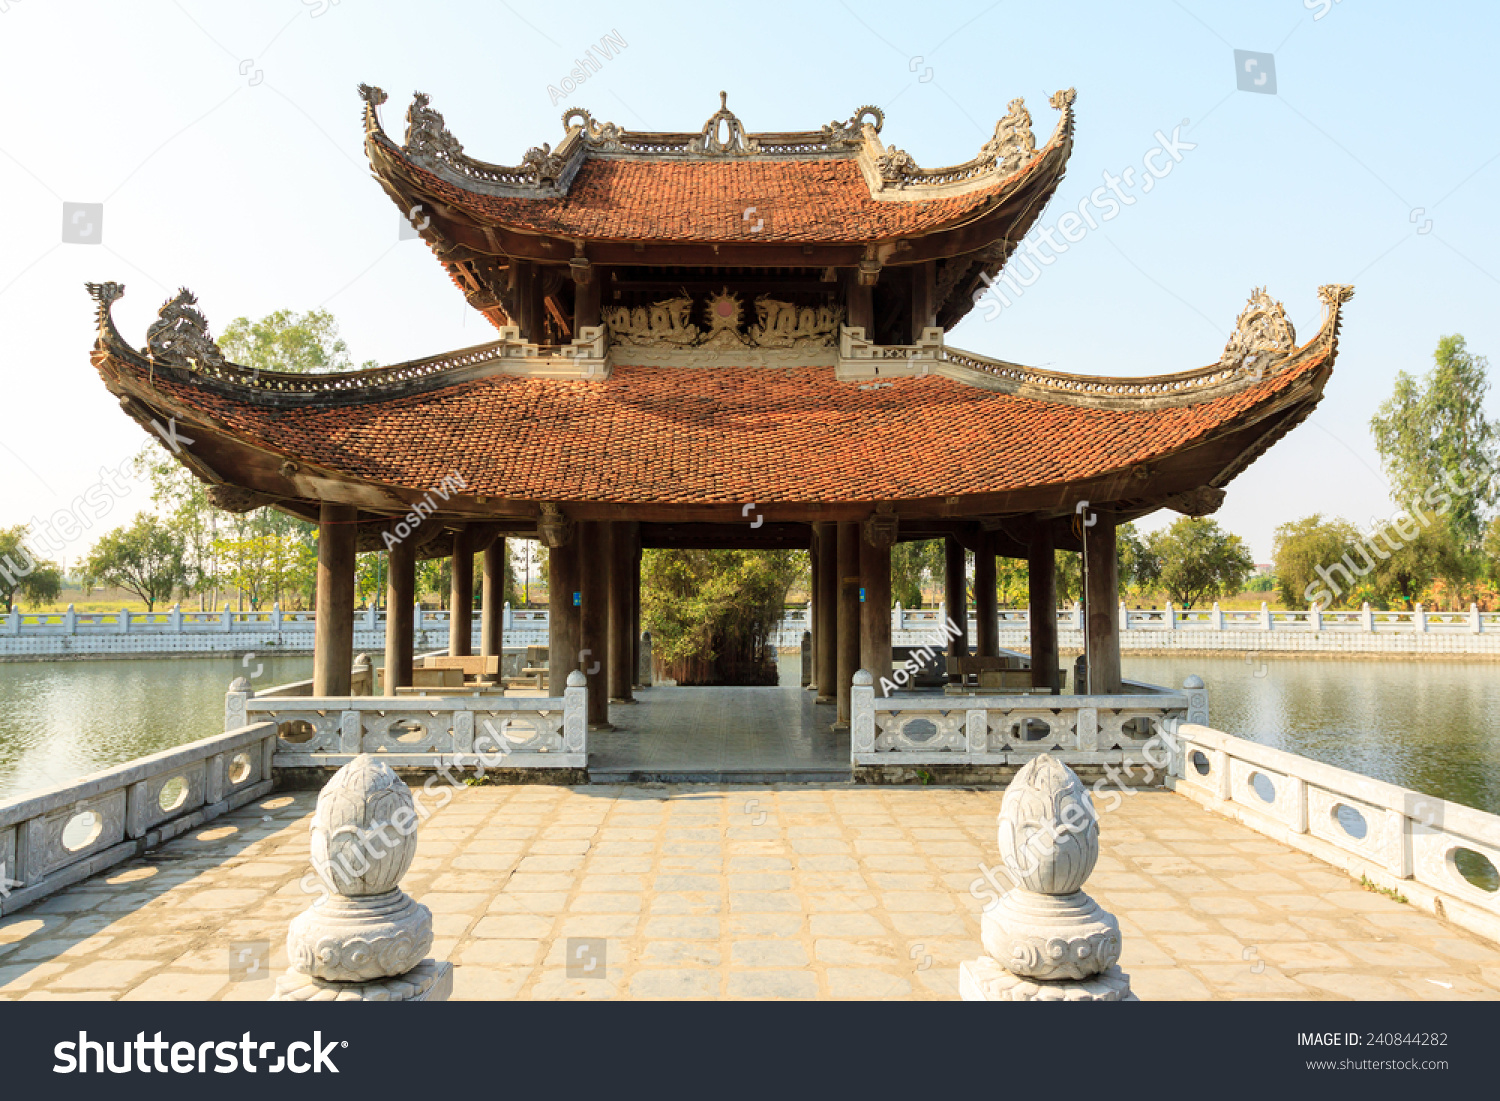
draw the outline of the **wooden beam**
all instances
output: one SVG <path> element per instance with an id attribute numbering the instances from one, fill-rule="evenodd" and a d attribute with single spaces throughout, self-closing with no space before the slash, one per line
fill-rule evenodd
<path id="1" fill-rule="evenodd" d="M 384 695 L 394 696 L 396 687 L 411 685 L 414 653 L 415 558 L 415 538 L 410 536 L 405 539 L 396 539 L 390 546 L 388 553 L 388 583 L 384 670 Z"/>
<path id="2" fill-rule="evenodd" d="M 324 504 L 320 510 L 316 588 L 316 604 L 313 695 L 321 697 L 348 697 L 351 691 L 353 651 L 357 509 L 348 505 Z"/>
<path id="3" fill-rule="evenodd" d="M 1028 560 L 1028 589 L 1031 644 L 1032 687 L 1049 688 L 1054 694 L 1060 690 L 1057 618 L 1056 576 L 1054 546 L 1050 526 L 1038 523 L 1032 530 Z"/>

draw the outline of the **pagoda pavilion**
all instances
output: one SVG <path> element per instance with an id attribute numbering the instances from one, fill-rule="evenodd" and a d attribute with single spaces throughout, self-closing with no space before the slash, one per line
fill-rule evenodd
<path id="1" fill-rule="evenodd" d="M 723 101 L 697 132 L 634 132 L 569 109 L 560 142 L 531 148 L 515 167 L 474 160 L 419 92 L 399 143 L 381 125 L 382 90 L 363 85 L 365 149 L 374 175 L 472 306 L 497 328 L 494 342 L 383 368 L 332 374 L 276 374 L 226 363 L 186 289 L 167 303 L 138 351 L 117 332 L 110 311 L 120 284 L 90 285 L 100 309 L 93 362 L 124 410 L 154 437 L 170 424 L 175 454 L 231 512 L 270 506 L 320 524 L 314 696 L 349 695 L 357 550 L 389 554 L 389 609 L 412 607 L 416 559 L 453 555 L 452 654 L 469 653 L 473 555 L 484 550 L 481 653 L 499 654 L 506 537 L 538 538 L 549 549 L 551 665 L 587 673 L 589 721 L 607 724 L 609 700 L 630 701 L 638 658 L 641 548 L 809 548 L 813 560 L 814 684 L 846 716 L 855 671 L 891 673 L 890 550 L 898 540 L 947 540 L 947 611 L 965 627 L 965 551 L 974 552 L 978 654 L 997 654 L 996 555 L 1029 561 L 1033 686 L 1059 688 L 1054 549 L 1084 553 L 1089 693 L 1121 693 L 1115 528 L 1163 508 L 1198 517 L 1217 509 L 1231 480 L 1315 408 L 1333 367 L 1345 286 L 1323 286 L 1324 322 L 1300 346 L 1280 305 L 1257 291 L 1218 361 L 1195 371 L 1127 379 L 1053 373 L 960 351 L 944 343 L 1035 222 L 1062 179 L 1074 141 L 1074 91 L 1052 95 L 1057 126 L 1040 147 L 1019 98 L 971 160 L 931 169 L 882 140 L 883 112 L 872 106 L 813 131 L 748 133 Z M 411 617 L 390 615 L 385 690 L 412 683 Z"/>

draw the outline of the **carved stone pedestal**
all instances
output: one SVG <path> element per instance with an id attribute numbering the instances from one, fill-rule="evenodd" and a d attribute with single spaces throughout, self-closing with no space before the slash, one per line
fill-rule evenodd
<path id="1" fill-rule="evenodd" d="M 289 968 L 278 981 L 272 1001 L 445 1001 L 451 996 L 453 981 L 452 964 L 428 958 L 403 975 L 362 982 L 331 981 L 318 979 Z"/>
<path id="2" fill-rule="evenodd" d="M 363 754 L 340 769 L 320 793 L 312 826 L 312 865 L 326 893 L 291 923 L 287 943 L 291 969 L 279 980 L 273 1000 L 364 1001 L 427 1001 L 447 999 L 452 989 L 452 965 L 425 958 L 433 943 L 432 914 L 398 887 L 415 854 L 417 817 L 410 790 L 385 763 Z"/>
<path id="3" fill-rule="evenodd" d="M 965 1001 L 1134 1001 L 1127 975 L 1116 966 L 1122 950 L 1119 922 L 1081 889 L 1098 859 L 1098 824 L 1087 790 L 1074 772 L 1047 753 L 1020 768 L 1004 795 L 998 822 L 998 844 L 1004 867 L 1017 886 L 988 907 L 981 917 L 982 942 L 988 956 L 960 965 L 960 995 Z"/>
<path id="4" fill-rule="evenodd" d="M 1026 978 L 1009 972 L 993 959 L 982 958 L 960 964 L 959 990 L 961 999 L 967 1001 L 1139 1001 L 1130 990 L 1129 978 L 1117 965 L 1087 980 L 1042 980 Z"/>

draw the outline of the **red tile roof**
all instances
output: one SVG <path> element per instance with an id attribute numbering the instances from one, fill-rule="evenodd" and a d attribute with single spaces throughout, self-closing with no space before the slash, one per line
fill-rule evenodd
<path id="1" fill-rule="evenodd" d="M 453 471 L 463 475 L 470 494 L 524 500 L 683 504 L 872 501 L 993 493 L 1097 477 L 1182 450 L 1293 385 L 1325 361 L 1325 349 L 1245 389 L 1197 404 L 1153 409 L 1101 409 L 1040 400 L 984 389 L 939 376 L 898 378 L 876 387 L 835 380 L 832 367 L 678 368 L 623 366 L 601 382 L 494 375 L 400 398 L 313 407 L 273 407 L 165 378 L 148 385 L 144 370 L 115 359 L 116 369 L 134 375 L 135 388 L 202 416 L 243 441 L 363 480 L 424 492 Z"/>
<path id="2" fill-rule="evenodd" d="M 489 196 L 458 187 L 403 159 L 403 167 L 420 189 L 484 221 L 536 232 L 595 240 L 646 240 L 821 243 L 864 242 L 924 234 L 951 225 L 992 206 L 1047 159 L 1040 156 L 1016 173 L 963 195 L 911 201 L 876 200 L 854 160 L 658 161 L 586 159 L 563 198 L 533 199 Z M 763 221 L 752 237 L 748 225 Z M 1057 177 L 1066 158 L 1057 158 Z"/>

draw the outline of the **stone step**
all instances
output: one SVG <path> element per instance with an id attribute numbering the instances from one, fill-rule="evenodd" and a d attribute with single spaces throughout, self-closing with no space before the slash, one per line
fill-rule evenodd
<path id="1" fill-rule="evenodd" d="M 645 783 L 692 784 L 852 783 L 850 769 L 715 769 L 619 767 L 615 768 L 591 768 L 589 772 L 590 784 L 641 784 Z"/>

